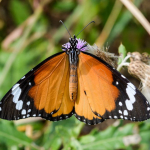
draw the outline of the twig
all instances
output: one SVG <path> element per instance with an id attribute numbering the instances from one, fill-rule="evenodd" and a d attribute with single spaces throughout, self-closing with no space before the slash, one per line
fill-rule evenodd
<path id="1" fill-rule="evenodd" d="M 118 65 L 117 69 L 120 73 L 121 68 L 124 66 L 129 66 L 129 64 L 130 63 L 126 62 L 131 56 L 132 55 L 127 55 L 123 60 L 121 63 L 120 65 L 119 63 L 119 67 Z"/>
<path id="2" fill-rule="evenodd" d="M 140 10 L 139 12 L 139 10 L 131 1 L 127 0 L 120 0 L 127 8 L 137 20 L 138 20 L 148 33 L 149 35 L 150 33 L 150 24 L 141 12 Z"/>
<path id="3" fill-rule="evenodd" d="M 96 45 L 99 47 L 102 47 L 107 39 L 113 27 L 120 12 L 122 8 L 122 3 L 121 5 L 120 1 L 116 0 L 116 1 L 113 8 L 111 13 L 102 31 L 100 35 L 96 41 Z"/>

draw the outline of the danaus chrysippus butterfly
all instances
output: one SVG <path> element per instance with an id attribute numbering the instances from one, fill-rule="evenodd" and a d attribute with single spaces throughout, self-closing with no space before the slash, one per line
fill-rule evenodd
<path id="1" fill-rule="evenodd" d="M 0 103 L 0 118 L 10 120 L 16 120 L 24 118 L 33 117 L 37 117 L 39 116 L 48 120 L 55 121 L 66 119 L 74 115 L 79 120 L 89 125 L 97 124 L 102 122 L 106 119 L 125 119 L 135 121 L 142 121 L 150 118 L 150 105 L 146 99 L 136 87 L 121 74 L 112 67 L 107 63 L 100 58 L 90 53 L 86 52 L 87 48 L 87 44 L 84 40 L 77 39 L 75 35 L 74 37 L 69 39 L 69 42 L 65 44 L 62 48 L 63 52 L 58 53 L 48 58 L 42 62 L 30 71 L 15 84 L 8 92 L 4 97 Z"/>

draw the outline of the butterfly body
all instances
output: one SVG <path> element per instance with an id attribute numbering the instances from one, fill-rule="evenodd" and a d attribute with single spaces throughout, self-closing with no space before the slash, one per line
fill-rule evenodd
<path id="1" fill-rule="evenodd" d="M 77 65 L 70 64 L 70 70 L 69 85 L 69 93 L 70 99 L 71 101 L 75 101 L 77 98 L 77 92 L 78 84 L 77 69 Z"/>
<path id="2" fill-rule="evenodd" d="M 31 117 L 37 117 L 39 116 L 48 120 L 57 121 L 69 118 L 73 115 L 79 120 L 89 125 L 92 125 L 100 123 L 107 119 L 122 119 L 136 121 L 142 121 L 150 118 L 150 104 L 146 99 L 134 85 L 122 75 L 112 67 L 100 58 L 94 55 L 87 52 L 86 42 L 82 40 L 78 39 L 74 35 L 74 38 L 71 38 L 68 43 L 64 44 L 61 52 L 49 57 L 34 68 L 16 83 L 6 94 L 0 103 L 0 118 L 10 120 L 16 120 Z"/>
<path id="3" fill-rule="evenodd" d="M 78 58 L 79 53 L 80 55 L 80 51 L 77 47 L 77 44 L 78 42 L 75 35 L 73 39 L 72 37 L 69 41 L 70 45 L 70 48 L 66 49 L 66 54 L 70 55 L 69 56 L 69 66 L 70 70 L 69 85 L 69 93 L 70 99 L 71 101 L 75 101 L 77 99 L 78 81 L 77 72 Z"/>

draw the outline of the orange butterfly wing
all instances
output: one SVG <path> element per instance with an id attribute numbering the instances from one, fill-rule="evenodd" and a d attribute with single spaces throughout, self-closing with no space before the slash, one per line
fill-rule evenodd
<path id="1" fill-rule="evenodd" d="M 92 111 L 90 105 L 88 101 L 88 96 L 87 98 L 86 92 L 84 86 L 85 86 L 83 80 L 82 75 L 81 77 L 80 67 L 79 65 L 78 74 L 78 95 L 77 99 L 75 103 L 75 113 L 76 113 L 75 115 L 77 119 L 83 122 L 84 122 L 89 125 L 97 124 L 103 121 L 103 119 L 95 115 Z"/>
<path id="2" fill-rule="evenodd" d="M 98 123 L 110 118 L 117 119 L 125 119 L 139 121 L 145 120 L 150 117 L 147 110 L 149 108 L 149 104 L 143 95 L 135 88 L 133 84 L 126 79 L 126 78 L 105 62 L 99 58 L 91 54 L 84 52 L 80 52 L 79 58 L 78 75 L 78 96 L 77 100 L 75 104 L 75 111 L 77 119 L 78 119 L 89 124 L 93 124 Z M 141 107 L 141 109 L 138 108 Z"/>
<path id="3" fill-rule="evenodd" d="M 6 95 L 1 102 L 2 113 L 0 114 L 1 118 L 10 120 L 17 119 L 25 118 L 34 116 L 40 116 L 49 120 L 56 120 L 54 121 L 65 119 L 71 116 L 73 111 L 74 111 L 74 103 L 71 102 L 69 98 L 69 68 L 68 55 L 64 52 L 52 56 L 47 59 L 34 68 L 33 69 L 33 70 L 26 75 L 19 81 L 13 87 Z M 7 111 L 8 106 L 11 110 Z"/>

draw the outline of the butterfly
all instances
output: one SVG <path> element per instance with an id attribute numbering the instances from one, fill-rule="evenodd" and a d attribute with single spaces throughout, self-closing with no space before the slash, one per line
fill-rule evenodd
<path id="1" fill-rule="evenodd" d="M 92 54 L 87 52 L 87 44 L 84 40 L 78 39 L 77 40 L 76 36 L 70 38 L 68 43 L 64 44 L 62 48 L 63 51 L 51 56 L 42 62 L 31 70 L 16 83 L 6 94 L 3 98 L 0 103 L 0 118 L 10 120 L 16 120 L 31 117 L 41 117 L 51 121 L 57 121 L 67 119 L 73 115 L 79 120 L 89 125 L 94 125 L 102 122 L 107 119 L 122 119 L 134 121 L 142 121 L 150 118 L 150 105 L 146 99 L 141 93 L 126 77 L 121 74 L 114 68 L 100 58 Z"/>

